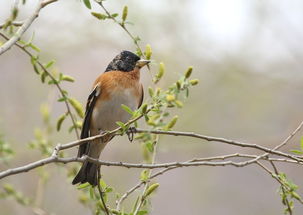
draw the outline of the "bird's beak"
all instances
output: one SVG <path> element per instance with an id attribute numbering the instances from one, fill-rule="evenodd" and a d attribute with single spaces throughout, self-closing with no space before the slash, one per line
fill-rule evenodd
<path id="1" fill-rule="evenodd" d="M 150 63 L 152 61 L 149 60 L 141 59 L 136 62 L 136 67 L 142 68 L 144 66 Z"/>

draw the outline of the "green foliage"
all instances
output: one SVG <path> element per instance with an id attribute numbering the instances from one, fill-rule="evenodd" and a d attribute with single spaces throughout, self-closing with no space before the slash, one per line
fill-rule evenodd
<path id="1" fill-rule="evenodd" d="M 120 24 L 125 25 L 125 22 L 127 18 L 128 12 L 128 6 L 124 6 L 122 13 L 122 23 Z"/>
<path id="2" fill-rule="evenodd" d="M 54 130 L 52 125 L 50 121 L 50 112 L 49 107 L 47 104 L 43 104 L 40 106 L 40 110 L 41 116 L 43 120 L 43 127 L 39 127 L 35 128 L 34 133 L 34 140 L 30 141 L 29 146 L 32 149 L 38 149 L 42 155 L 46 156 L 50 156 L 52 153 L 54 145 L 53 141 L 50 137 L 52 136 Z"/>
<path id="3" fill-rule="evenodd" d="M 91 5 L 90 0 L 83 0 L 83 2 L 88 9 L 91 9 Z"/>
<path id="4" fill-rule="evenodd" d="M 30 61 L 36 74 L 42 82 L 55 87 L 59 90 L 60 96 L 57 102 L 63 102 L 67 105 L 65 112 L 59 116 L 55 127 L 52 123 L 52 118 L 49 105 L 42 104 L 40 108 L 43 125 L 34 129 L 34 140 L 29 143 L 30 148 L 38 149 L 42 156 L 51 156 L 54 146 L 52 138 L 55 129 L 60 132 L 63 123 L 67 117 L 71 118 L 73 123 L 68 130 L 70 131 L 82 129 L 82 121 L 77 119 L 78 116 L 81 120 L 84 116 L 84 112 L 82 104 L 76 99 L 69 96 L 68 92 L 61 87 L 63 82 L 75 82 L 74 78 L 57 71 L 54 60 L 44 63 L 40 63 L 40 57 L 41 49 L 34 44 L 34 33 L 28 41 L 19 40 L 18 44 L 30 55 Z M 184 101 L 189 95 L 191 87 L 195 86 L 199 83 L 199 79 L 190 79 L 194 68 L 191 66 L 173 83 L 167 89 L 161 89 L 157 85 L 165 76 L 166 71 L 164 62 L 159 62 L 157 72 L 152 80 L 156 87 L 148 87 L 149 100 L 143 104 L 139 110 L 132 110 L 124 104 L 120 107 L 130 114 L 133 119 L 142 115 L 147 128 L 149 129 L 166 131 L 172 129 L 177 123 L 178 119 L 178 115 L 171 116 L 172 111 L 176 111 L 184 106 Z M 101 199 L 100 193 L 93 187 L 87 183 L 78 186 L 79 196 L 79 202 L 90 209 L 95 214 L 105 214 L 105 209 L 110 203 L 109 199 L 113 196 L 117 199 L 121 198 L 121 194 L 114 193 L 114 189 L 108 185 L 102 178 L 99 182 L 102 192 L 104 203 Z M 151 182 L 151 176 L 152 170 L 145 169 L 140 173 L 139 180 L 145 186 L 142 193 L 137 195 L 136 201 L 132 203 L 133 207 L 129 212 L 125 212 L 123 208 L 118 210 L 108 207 L 109 211 L 113 214 L 122 215 L 143 215 L 149 213 L 149 198 L 158 189 L 160 184 L 155 182 Z M 140 37 L 132 35 L 126 26 L 132 22 L 128 21 L 129 13 L 129 9 L 127 5 L 124 6 L 121 13 L 111 13 L 105 9 L 102 3 L 103 0 L 95 1 L 103 8 L 104 12 L 91 12 L 91 15 L 101 21 L 110 19 L 119 25 L 128 35 L 134 44 L 138 55 L 150 60 L 153 53 L 151 45 L 147 44 L 143 53 L 139 45 Z M 294 206 L 294 199 L 302 203 L 302 199 L 297 192 L 298 186 L 288 179 L 284 173 L 272 176 L 279 180 L 281 186 L 279 192 L 283 204 L 286 206 L 285 213 L 291 214 Z M 137 134 L 135 139 L 141 143 L 142 147 L 142 153 L 145 163 L 154 163 L 159 136 L 154 134 L 146 133 Z M 20 204 L 26 206 L 32 205 L 33 201 L 17 190 L 10 184 L 4 184 L 0 194 L 0 199 L 13 199 Z M 6 161 L 14 155 L 14 151 L 0 134 L 0 161 Z M 12 35 L 16 32 L 13 23 L 19 13 L 18 8 L 13 7 L 9 18 L 5 22 L 3 30 Z M 38 171 L 39 179 L 45 183 L 48 178 L 48 173 L 42 168 Z M 78 168 L 63 166 L 67 171 L 68 178 L 74 177 Z M 121 127 L 121 134 L 126 133 L 131 125 L 121 122 L 116 122 L 117 125 Z M 291 151 L 302 156 L 303 153 L 303 138 L 302 136 L 299 150 L 293 150 Z M 90 10 L 92 9 L 91 0 L 83 0 L 84 5 Z M 26 4 L 25 0 L 21 3 Z"/>
<path id="5" fill-rule="evenodd" d="M 301 155 L 303 154 L 303 135 L 300 140 L 300 149 L 289 150 L 292 152 L 296 154 Z"/>
<path id="6" fill-rule="evenodd" d="M 9 199 L 9 198 L 14 200 L 18 203 L 24 206 L 26 206 L 32 203 L 32 200 L 26 197 L 23 193 L 16 191 L 16 189 L 12 186 L 14 185 L 8 184 L 4 184 L 2 187 L 2 191 L 0 191 L 0 199 Z"/>
<path id="7" fill-rule="evenodd" d="M 145 50 L 144 54 L 147 60 L 150 60 L 152 55 L 152 49 L 150 44 L 147 44 Z"/>
<path id="8" fill-rule="evenodd" d="M 145 199 L 147 197 L 154 192 L 159 186 L 159 183 L 156 183 L 152 184 L 148 187 L 146 191 L 146 192 L 143 194 Z"/>
<path id="9" fill-rule="evenodd" d="M 9 143 L 6 141 L 5 140 L 3 135 L 1 133 L 0 135 L 0 163 L 3 162 L 7 164 L 7 163 L 14 155 L 15 154 Z"/>
<path id="10" fill-rule="evenodd" d="M 104 214 L 105 210 L 105 206 L 104 206 L 102 201 L 101 200 L 100 194 L 96 189 L 96 187 L 92 187 L 90 184 L 86 183 L 81 185 L 77 187 L 80 192 L 79 196 L 78 197 L 80 203 L 87 207 L 95 214 Z M 100 189 L 101 187 L 103 198 L 106 205 L 108 202 L 108 195 L 112 193 L 113 193 L 114 189 L 106 184 L 106 182 L 102 179 L 100 179 L 99 183 Z M 112 211 L 113 210 L 109 208 L 109 210 L 111 210 Z"/>
<path id="11" fill-rule="evenodd" d="M 294 208 L 294 201 L 292 200 L 296 200 L 302 203 L 302 199 L 298 193 L 296 192 L 298 188 L 298 186 L 288 179 L 285 173 L 281 173 L 278 175 L 274 175 L 274 177 L 278 178 L 280 181 L 281 185 L 279 191 L 279 193 L 281 197 L 283 205 L 287 206 L 286 207 L 284 210 L 284 213 L 287 214 L 292 214 L 292 212 Z"/>

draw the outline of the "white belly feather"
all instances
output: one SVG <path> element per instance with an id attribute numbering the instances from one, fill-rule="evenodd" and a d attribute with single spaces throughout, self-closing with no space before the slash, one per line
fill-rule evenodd
<path id="1" fill-rule="evenodd" d="M 135 110 L 138 106 L 138 102 L 136 98 L 133 93 L 133 89 L 125 89 L 127 90 L 117 92 L 116 90 L 115 95 L 116 96 L 110 95 L 112 99 L 102 102 L 98 107 L 94 109 L 92 119 L 95 119 L 94 124 L 100 132 L 101 131 L 109 131 L 114 129 L 118 127 L 116 123 L 117 121 L 126 122 L 131 118 L 130 114 L 125 111 L 121 106 L 121 104 L 123 104 L 129 107 L 133 110 Z"/>

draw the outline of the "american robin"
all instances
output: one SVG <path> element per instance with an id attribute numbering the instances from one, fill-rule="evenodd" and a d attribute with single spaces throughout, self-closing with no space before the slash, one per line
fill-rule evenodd
<path id="1" fill-rule="evenodd" d="M 143 88 L 140 82 L 140 69 L 151 61 L 142 59 L 135 54 L 129 51 L 121 51 L 109 64 L 104 72 L 94 81 L 93 89 L 87 100 L 85 116 L 81 132 L 81 139 L 97 135 L 104 132 L 112 130 L 118 127 L 116 123 L 117 121 L 126 122 L 130 119 L 130 114 L 121 108 L 122 103 L 134 110 L 141 106 L 143 99 Z M 72 184 L 83 183 L 87 182 L 93 186 L 97 186 L 99 165 L 85 160 L 80 170 L 72 182 Z M 97 159 L 107 143 L 114 137 L 112 136 L 105 138 L 96 140 L 79 145 L 78 157 L 82 157 L 84 155 Z"/>

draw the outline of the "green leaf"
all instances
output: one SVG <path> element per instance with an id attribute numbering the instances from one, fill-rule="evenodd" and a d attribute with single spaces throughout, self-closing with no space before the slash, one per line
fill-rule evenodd
<path id="1" fill-rule="evenodd" d="M 146 146 L 150 153 L 151 151 L 151 154 L 154 150 L 154 146 L 152 141 L 148 141 L 146 144 Z"/>
<path id="2" fill-rule="evenodd" d="M 113 191 L 113 188 L 111 187 L 106 187 L 105 190 L 106 193 L 109 193 Z"/>
<path id="3" fill-rule="evenodd" d="M 168 130 L 174 127 L 178 119 L 178 116 L 174 116 L 172 120 L 164 127 Z"/>
<path id="4" fill-rule="evenodd" d="M 193 68 L 194 67 L 190 66 L 185 73 L 185 78 L 187 79 L 191 76 Z"/>
<path id="5" fill-rule="evenodd" d="M 142 114 L 145 114 L 147 111 L 147 107 L 149 106 L 145 103 L 141 106 L 141 110 Z"/>
<path id="6" fill-rule="evenodd" d="M 88 9 L 91 9 L 91 5 L 90 0 L 83 0 L 83 1 L 85 5 Z"/>
<path id="7" fill-rule="evenodd" d="M 46 64 L 45 67 L 47 69 L 51 67 L 55 62 L 56 61 L 52 60 Z"/>
<path id="8" fill-rule="evenodd" d="M 57 100 L 58 102 L 62 102 L 67 100 L 67 97 L 62 97 Z"/>
<path id="9" fill-rule="evenodd" d="M 303 135 L 300 140 L 300 146 L 302 152 L 303 150 Z"/>
<path id="10" fill-rule="evenodd" d="M 117 13 L 112 14 L 110 15 L 115 18 L 116 17 L 120 15 Z"/>
<path id="11" fill-rule="evenodd" d="M 89 194 L 90 192 L 90 197 L 91 199 L 95 199 L 94 187 L 93 189 L 90 185 Z"/>
<path id="12" fill-rule="evenodd" d="M 70 82 L 74 82 L 76 80 L 72 77 L 67 75 L 63 75 L 62 78 L 62 80 Z"/>
<path id="13" fill-rule="evenodd" d="M 73 98 L 68 98 L 69 103 L 71 104 L 77 113 L 80 118 L 83 118 L 84 116 L 83 108 L 80 102 Z"/>
<path id="14" fill-rule="evenodd" d="M 77 189 L 83 189 L 88 187 L 91 185 L 89 183 L 85 183 L 83 184 L 79 184 L 81 185 L 77 186 Z"/>
<path id="15" fill-rule="evenodd" d="M 158 83 L 164 74 L 165 70 L 165 66 L 163 62 L 160 62 L 159 66 L 159 70 L 155 77 L 155 79 L 153 81 L 155 84 Z"/>
<path id="16" fill-rule="evenodd" d="M 125 22 L 128 14 L 128 6 L 124 6 L 122 14 L 122 18 L 123 24 Z"/>
<path id="17" fill-rule="evenodd" d="M 143 181 L 147 181 L 149 177 L 149 170 L 145 169 L 140 173 L 140 180 Z"/>
<path id="18" fill-rule="evenodd" d="M 14 188 L 11 184 L 4 184 L 3 187 L 6 193 L 10 194 L 14 194 L 16 192 Z"/>
<path id="19" fill-rule="evenodd" d="M 46 72 L 42 72 L 41 75 L 41 79 L 42 83 L 45 83 L 45 80 L 47 76 L 47 73 Z"/>
<path id="20" fill-rule="evenodd" d="M 100 13 L 95 12 L 91 12 L 91 14 L 95 17 L 100 20 L 106 20 L 104 19 L 108 18 L 108 16 Z"/>
<path id="21" fill-rule="evenodd" d="M 188 82 L 193 86 L 197 85 L 199 82 L 199 80 L 197 79 L 193 79 Z"/>
<path id="22" fill-rule="evenodd" d="M 155 183 L 151 185 L 147 188 L 147 189 L 144 195 L 146 197 L 150 195 L 152 193 L 159 187 L 159 183 Z"/>
<path id="23" fill-rule="evenodd" d="M 33 44 L 31 43 L 30 43 L 27 45 L 37 52 L 40 52 L 41 51 L 40 48 L 39 48 Z"/>
<path id="24" fill-rule="evenodd" d="M 301 199 L 301 198 L 298 193 L 294 192 L 292 192 L 291 195 L 292 197 L 300 201 Z"/>
<path id="25" fill-rule="evenodd" d="M 18 8 L 14 7 L 12 13 L 12 20 L 15 20 L 17 18 L 18 14 Z"/>
<path id="26" fill-rule="evenodd" d="M 103 190 L 106 189 L 107 185 L 105 181 L 102 179 L 100 179 L 99 182 L 100 185 Z"/>
<path id="27" fill-rule="evenodd" d="M 183 107 L 183 103 L 179 100 L 176 100 L 174 101 L 176 105 L 178 108 L 182 108 Z"/>
<path id="28" fill-rule="evenodd" d="M 290 150 L 290 152 L 300 155 L 302 155 L 303 153 L 302 151 L 298 150 Z"/>
<path id="29" fill-rule="evenodd" d="M 50 80 L 48 83 L 49 85 L 54 84 L 58 84 L 58 81 L 54 79 Z"/>
<path id="30" fill-rule="evenodd" d="M 150 87 L 148 89 L 149 94 L 151 98 L 153 97 L 154 93 L 153 89 Z"/>
<path id="31" fill-rule="evenodd" d="M 63 114 L 58 118 L 56 127 L 57 131 L 60 131 L 61 127 L 62 124 L 66 117 L 66 114 Z"/>
<path id="32" fill-rule="evenodd" d="M 150 60 L 152 54 L 152 50 L 150 44 L 147 44 L 145 50 L 145 55 L 147 60 Z"/>
<path id="33" fill-rule="evenodd" d="M 126 129 L 126 127 L 124 123 L 119 121 L 117 121 L 116 124 L 123 129 L 124 132 Z"/>
<path id="34" fill-rule="evenodd" d="M 40 73 L 39 69 L 38 68 L 34 63 L 33 66 L 35 73 L 39 75 Z"/>
<path id="35" fill-rule="evenodd" d="M 133 115 L 134 112 L 127 106 L 123 104 L 121 104 L 121 107 L 127 112 L 132 115 Z"/>
<path id="36" fill-rule="evenodd" d="M 139 195 L 136 199 L 136 200 L 133 206 L 132 213 L 131 214 L 133 215 L 133 213 L 136 209 L 139 201 Z"/>

